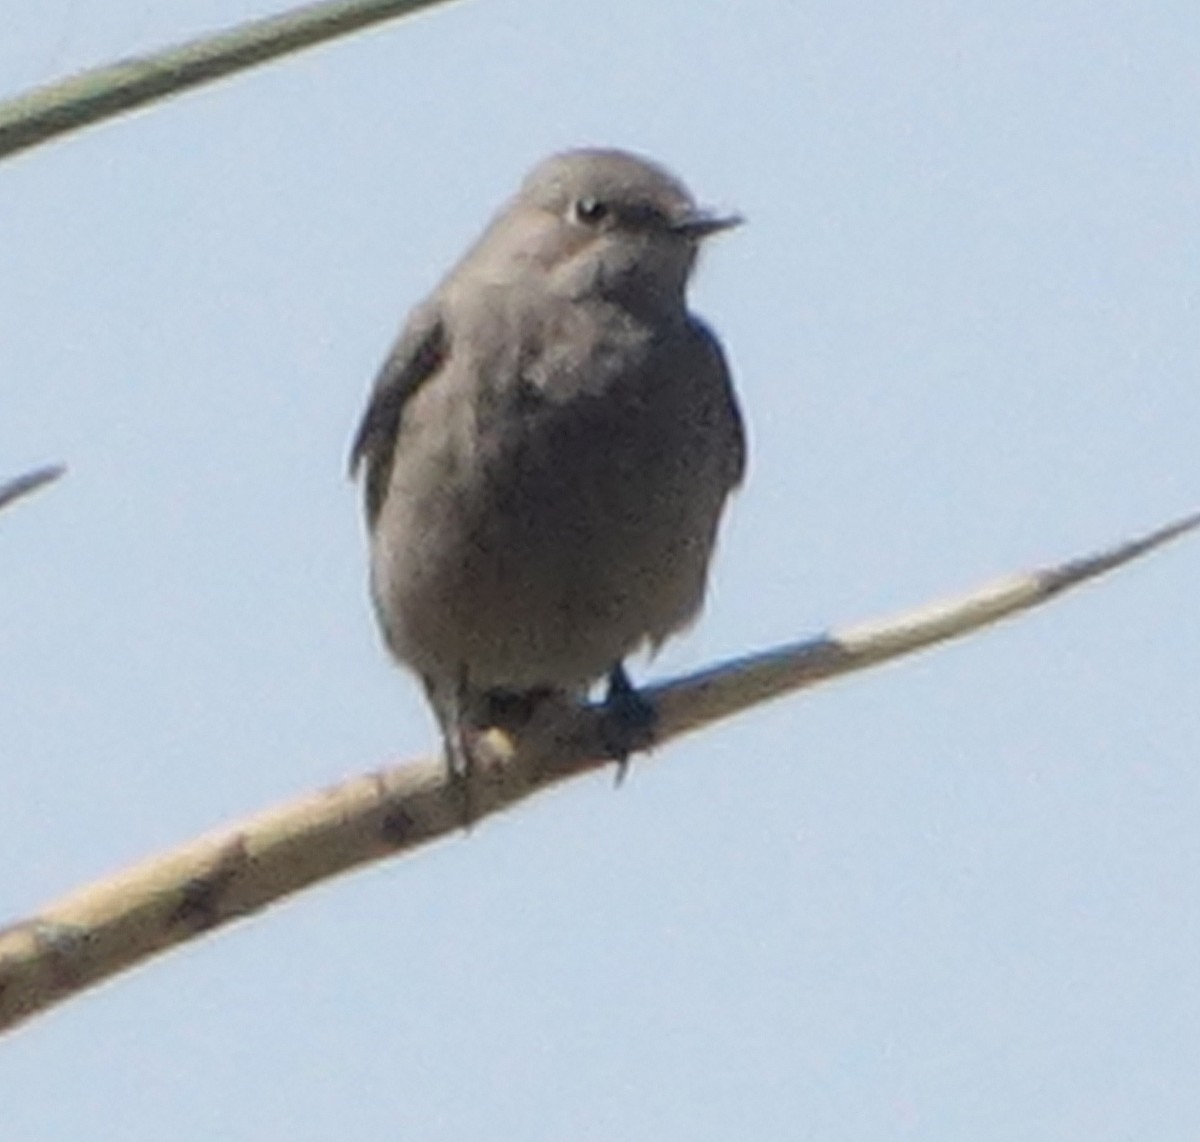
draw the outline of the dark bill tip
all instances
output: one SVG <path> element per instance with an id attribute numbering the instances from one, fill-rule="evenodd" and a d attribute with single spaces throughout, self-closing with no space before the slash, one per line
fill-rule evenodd
<path id="1" fill-rule="evenodd" d="M 698 241 L 741 225 L 744 221 L 743 216 L 735 214 L 729 215 L 718 215 L 702 211 L 697 211 L 677 222 L 674 227 L 677 232 L 693 240 Z"/>

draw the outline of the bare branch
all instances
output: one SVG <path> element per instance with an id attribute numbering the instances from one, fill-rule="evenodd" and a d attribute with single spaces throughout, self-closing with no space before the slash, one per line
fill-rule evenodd
<path id="1" fill-rule="evenodd" d="M 943 600 L 893 618 L 862 624 L 811 640 L 753 656 L 662 685 L 653 694 L 660 706 L 662 737 L 675 737 L 769 700 L 963 635 L 1047 602 L 1063 592 L 1126 564 L 1200 526 L 1200 513 L 1195 513 L 1137 539 L 1055 566 L 1012 575 L 983 586 L 966 595 Z"/>
<path id="2" fill-rule="evenodd" d="M 48 465 L 0 483 L 0 510 L 41 487 L 60 478 L 66 470 L 64 465 Z"/>
<path id="3" fill-rule="evenodd" d="M 374 860 L 414 850 L 462 827 L 463 789 L 448 777 L 439 758 L 379 770 L 242 821 L 85 888 L 0 933 L 0 1028 L 8 1027 L 155 954 L 260 909 L 310 885 Z M 659 710 L 656 745 L 776 697 L 958 637 L 1051 600 L 1067 590 L 1140 557 L 1200 525 L 1200 512 L 1137 539 L 1083 558 L 1001 580 L 962 597 L 742 659 L 646 691 Z M 489 730 L 483 767 L 470 794 L 476 819 L 509 807 L 558 782 L 606 765 L 604 709 L 563 704 L 544 706 L 517 738 Z"/>
<path id="4" fill-rule="evenodd" d="M 100 122 L 161 99 L 389 19 L 410 14 L 446 0 L 322 0 L 273 17 L 252 21 L 215 35 L 198 38 L 155 53 L 104 66 L 46 86 L 0 104 L 0 159 L 80 128 Z"/>

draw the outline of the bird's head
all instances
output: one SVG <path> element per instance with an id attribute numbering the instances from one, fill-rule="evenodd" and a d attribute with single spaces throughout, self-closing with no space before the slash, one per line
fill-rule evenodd
<path id="1" fill-rule="evenodd" d="M 635 307 L 682 308 L 684 291 L 700 245 L 709 236 L 737 225 L 742 219 L 701 210 L 683 185 L 661 166 L 638 156 L 618 150 L 586 149 L 561 153 L 542 162 L 529 174 L 518 193 L 493 223 L 485 239 L 489 258 L 507 265 L 515 274 L 545 274 L 552 287 L 577 296 L 598 294 Z"/>

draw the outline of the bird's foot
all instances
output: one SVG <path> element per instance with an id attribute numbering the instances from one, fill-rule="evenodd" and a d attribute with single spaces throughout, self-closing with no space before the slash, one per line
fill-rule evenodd
<path id="1" fill-rule="evenodd" d="M 617 762 L 615 785 L 620 786 L 627 775 L 630 755 L 653 745 L 658 718 L 658 712 L 654 704 L 633 686 L 623 665 L 619 664 L 610 672 L 601 725 L 601 739 L 608 756 Z"/>

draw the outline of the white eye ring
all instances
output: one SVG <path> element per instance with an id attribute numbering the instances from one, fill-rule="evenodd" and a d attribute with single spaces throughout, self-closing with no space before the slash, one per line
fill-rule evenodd
<path id="1" fill-rule="evenodd" d="M 587 225 L 594 225 L 604 220 L 609 215 L 609 208 L 606 203 L 593 197 L 583 197 L 574 202 L 571 209 L 574 220 Z"/>

